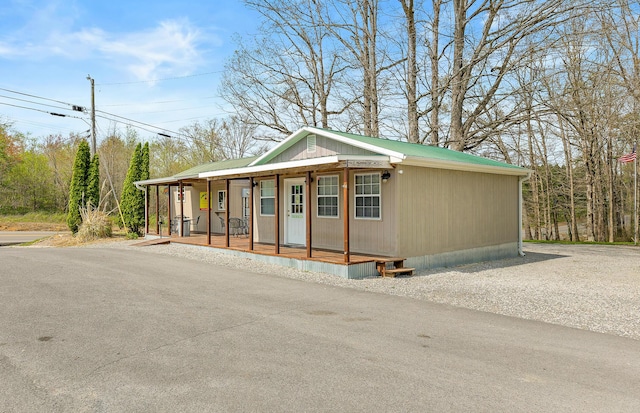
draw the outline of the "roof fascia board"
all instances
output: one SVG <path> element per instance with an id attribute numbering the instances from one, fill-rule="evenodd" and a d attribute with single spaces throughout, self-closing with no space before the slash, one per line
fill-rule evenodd
<path id="1" fill-rule="evenodd" d="M 196 174 L 190 174 L 192 175 L 178 176 L 172 178 L 176 180 L 176 181 L 183 180 L 194 179 L 198 179 L 200 175 Z"/>
<path id="2" fill-rule="evenodd" d="M 145 180 L 137 181 L 134 182 L 134 184 L 139 185 L 157 185 L 166 184 L 177 183 L 179 180 L 175 178 L 171 177 L 165 177 L 163 178 L 157 178 Z M 183 178 L 179 179 L 182 180 Z"/>
<path id="3" fill-rule="evenodd" d="M 434 159 L 429 159 L 411 156 L 398 163 L 402 165 L 426 167 L 472 172 L 476 172 L 498 174 L 504 175 L 523 176 L 529 175 L 532 171 L 528 169 L 519 167 L 515 168 L 492 166 L 486 165 L 470 164 L 461 162 L 449 161 Z"/>
<path id="4" fill-rule="evenodd" d="M 251 166 L 240 168 L 227 169 L 201 173 L 198 177 L 202 179 L 206 178 L 219 177 L 230 175 L 252 174 L 269 171 L 278 171 L 303 167 L 307 167 L 332 164 L 336 164 L 340 162 L 352 160 L 357 161 L 373 161 L 382 163 L 384 167 L 391 167 L 388 157 L 382 156 L 354 155 L 335 155 L 323 157 L 284 162 L 274 164 L 270 164 Z"/>
<path id="5" fill-rule="evenodd" d="M 274 170 L 280 170 L 301 167 L 335 163 L 339 162 L 338 156 L 331 156 L 327 157 L 315 158 L 270 164 L 251 166 L 240 168 L 227 169 L 203 173 L 199 174 L 199 178 L 219 177 L 228 175 L 249 174 Z"/>

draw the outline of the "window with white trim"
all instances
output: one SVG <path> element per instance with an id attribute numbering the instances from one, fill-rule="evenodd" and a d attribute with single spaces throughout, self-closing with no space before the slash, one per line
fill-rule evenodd
<path id="1" fill-rule="evenodd" d="M 218 193 L 218 210 L 225 210 L 226 200 L 226 190 L 219 190 Z"/>
<path id="2" fill-rule="evenodd" d="M 355 174 L 355 218 L 366 219 L 381 219 L 381 181 L 379 173 L 370 173 L 368 174 Z"/>
<path id="3" fill-rule="evenodd" d="M 186 189 L 183 185 L 182 190 L 183 191 L 180 191 L 180 187 L 177 187 L 176 190 L 176 194 L 178 202 L 184 202 L 185 198 L 185 189 Z"/>
<path id="4" fill-rule="evenodd" d="M 260 180 L 260 215 L 275 215 L 275 180 Z"/>
<path id="5" fill-rule="evenodd" d="M 250 206 L 249 201 L 250 189 L 248 188 L 242 188 L 242 196 L 243 214 L 243 218 L 248 218 L 250 214 Z"/>
<path id="6" fill-rule="evenodd" d="M 337 175 L 332 176 L 319 176 L 317 179 L 317 213 L 318 217 L 332 217 L 337 218 L 339 213 L 339 209 L 338 205 L 339 199 L 338 195 L 339 191 L 338 181 L 339 179 Z"/>

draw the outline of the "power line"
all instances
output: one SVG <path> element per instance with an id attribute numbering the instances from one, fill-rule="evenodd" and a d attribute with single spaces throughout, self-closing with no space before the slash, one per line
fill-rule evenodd
<path id="1" fill-rule="evenodd" d="M 53 108 L 65 110 L 71 110 L 73 109 L 63 108 L 65 107 L 55 106 L 50 104 L 32 101 L 4 95 L 0 95 L 1 98 L 5 98 L 19 101 L 38 105 L 51 107 Z"/>
<path id="2" fill-rule="evenodd" d="M 71 115 L 62 114 L 53 112 L 49 112 L 44 110 L 33 108 L 17 105 L 12 104 L 4 102 L 0 102 L 0 104 L 14 107 L 19 108 L 36 111 L 49 114 L 54 116 L 65 117 L 80 119 L 84 120 L 84 118 L 78 117 Z"/>
<path id="3" fill-rule="evenodd" d="M 120 123 L 128 126 L 146 131 L 152 133 L 157 134 L 158 132 L 147 128 L 120 120 L 100 115 L 96 115 L 96 117 L 117 123 Z"/>
<path id="4" fill-rule="evenodd" d="M 95 111 L 109 116 L 98 115 L 100 118 L 130 126 L 136 128 L 144 130 L 151 133 L 160 134 L 158 131 L 167 132 L 162 135 L 171 134 L 174 138 L 185 139 L 182 133 L 171 130 L 146 123 L 129 118 L 104 111 L 97 110 Z M 3 88 L 0 88 L 0 90 L 6 91 L 12 93 L 71 106 L 71 109 L 28 100 L 9 96 L 0 95 L 0 97 L 38 105 L 46 106 L 62 110 L 71 110 L 78 111 L 78 109 L 86 110 L 85 109 L 67 102 L 57 100 L 31 94 L 25 93 Z M 13 107 L 40 112 L 55 116 L 80 119 L 86 122 L 85 118 L 56 112 L 52 112 L 40 109 L 3 102 L 0 102 L 0 104 Z M 184 77 L 190 77 L 204 75 L 217 72 L 215 72 L 186 76 Z M 108 116 L 115 117 L 110 119 Z"/>
<path id="5" fill-rule="evenodd" d="M 95 111 L 101 113 L 108 115 L 115 117 L 116 118 L 111 118 L 106 116 L 100 115 L 96 115 L 97 117 L 136 128 L 144 130 L 151 133 L 158 134 L 164 136 L 168 133 L 173 137 L 180 139 L 184 139 L 181 133 L 159 127 L 142 122 L 127 118 L 117 115 L 98 110 Z M 166 132 L 163 134 L 157 131 Z M 153 130 L 148 128 L 153 128 Z"/>
<path id="6" fill-rule="evenodd" d="M 35 95 L 25 93 L 12 90 L 3 88 L 0 88 L 0 90 L 2 90 L 8 92 L 25 96 L 27 96 L 39 99 L 46 100 L 74 107 L 75 105 L 74 105 L 70 103 L 57 100 L 43 97 Z"/>
<path id="7" fill-rule="evenodd" d="M 12 122 L 34 126 L 40 128 L 53 129 L 64 130 L 68 132 L 73 132 L 77 130 L 76 128 L 73 128 L 62 126 L 59 124 L 47 123 L 37 122 L 35 121 L 11 116 L 10 121 Z"/>
<path id="8" fill-rule="evenodd" d="M 113 116 L 117 118 L 123 119 L 127 121 L 136 123 L 149 127 L 164 131 L 173 134 L 178 134 L 180 133 L 174 131 L 163 128 L 158 127 L 153 125 L 138 121 L 118 115 L 99 110 L 95 111 L 106 115 Z"/>

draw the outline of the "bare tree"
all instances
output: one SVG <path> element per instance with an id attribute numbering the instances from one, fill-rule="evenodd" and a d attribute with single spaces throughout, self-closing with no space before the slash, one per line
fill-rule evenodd
<path id="1" fill-rule="evenodd" d="M 637 138 L 640 127 L 640 118 L 637 114 L 640 106 L 640 22 L 637 17 L 637 9 L 639 5 L 637 1 L 621 0 L 616 0 L 613 7 L 600 14 L 604 34 L 611 51 L 615 54 L 615 72 L 620 79 L 622 84 L 631 100 L 631 115 L 627 117 L 624 127 L 625 131 L 620 138 L 616 150 L 618 154 L 637 143 Z M 619 221 L 620 232 L 624 231 L 624 204 L 621 198 L 620 203 L 621 210 Z M 634 239 L 638 239 L 638 223 L 639 216 L 633 216 L 633 233 Z M 636 210 L 632 206 L 629 210 Z M 615 173 L 615 168 L 611 171 Z"/>
<path id="2" fill-rule="evenodd" d="M 531 41 L 533 36 L 544 37 L 545 31 L 554 27 L 566 19 L 570 10 L 575 10 L 581 6 L 578 1 L 569 2 L 562 0 L 536 1 L 527 0 L 453 0 L 453 10 L 454 20 L 451 77 L 451 103 L 449 144 L 454 149 L 463 151 L 474 148 L 487 138 L 487 132 L 477 125 L 480 118 L 495 103 L 494 99 L 498 96 L 506 76 L 518 65 L 523 53 L 531 53 L 524 41 Z"/>
<path id="3" fill-rule="evenodd" d="M 357 96 L 362 96 L 361 105 L 362 109 L 361 116 L 362 132 L 367 135 L 374 136 L 380 136 L 380 123 L 379 119 L 380 111 L 379 77 L 381 72 L 388 68 L 380 66 L 380 60 L 386 57 L 384 53 L 379 47 L 378 41 L 379 35 L 378 17 L 379 9 L 379 0 L 334 0 L 329 3 L 333 6 L 334 12 L 329 14 L 325 23 L 335 39 L 341 42 L 345 50 L 349 52 L 353 59 L 354 65 L 361 74 L 361 88 Z"/>
<path id="4" fill-rule="evenodd" d="M 267 151 L 267 146 L 264 141 L 256 139 L 256 128 L 249 123 L 244 121 L 240 116 L 233 116 L 223 121 L 222 122 L 218 133 L 220 137 L 220 152 L 224 159 L 235 159 L 245 157 L 251 155 L 259 155 Z"/>
<path id="5" fill-rule="evenodd" d="M 238 49 L 228 65 L 220 93 L 255 126 L 262 126 L 276 132 L 272 139 L 277 140 L 303 125 L 329 127 L 330 117 L 342 114 L 356 99 L 340 96 L 342 77 L 349 65 L 341 56 L 342 51 L 335 44 L 324 21 L 328 20 L 326 8 L 319 0 L 247 0 L 245 4 L 262 14 L 263 22 L 259 35 L 248 44 L 241 41 Z"/>
<path id="6" fill-rule="evenodd" d="M 216 119 L 210 119 L 202 122 L 197 121 L 179 130 L 180 134 L 179 139 L 181 139 L 187 149 L 183 156 L 187 159 L 190 164 L 194 165 L 217 161 L 224 158 L 220 151 L 221 143 L 221 138 L 219 132 L 221 126 Z"/>

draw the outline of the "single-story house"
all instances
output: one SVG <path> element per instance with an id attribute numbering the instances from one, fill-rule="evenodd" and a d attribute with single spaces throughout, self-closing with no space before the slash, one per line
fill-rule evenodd
<path id="1" fill-rule="evenodd" d="M 200 165 L 170 177 L 140 181 L 135 184 L 148 192 L 154 186 L 158 197 L 162 188 L 169 198 L 167 215 L 174 233 L 178 230 L 179 235 L 206 234 L 201 244 L 211 246 L 213 237 L 224 237 L 222 248 L 244 256 L 260 257 L 305 269 L 331 272 L 348 278 L 358 278 L 376 274 L 375 264 L 361 257 L 403 257 L 406 266 L 423 269 L 518 256 L 522 251 L 522 182 L 529 177 L 530 171 L 520 167 L 443 148 L 377 138 L 312 127 L 303 127 L 261 156 L 230 160 Z M 307 252 L 299 259 L 277 261 L 285 246 Z M 248 242 L 241 248 L 230 246 L 230 237 L 248 234 Z M 333 251 L 341 259 L 326 263 L 318 257 L 320 251 Z M 146 224 L 148 238 L 161 234 L 160 227 L 151 232 Z M 257 245 L 268 246 L 267 253 L 255 251 Z M 151 207 L 147 202 L 147 224 Z M 157 216 L 164 215 L 155 206 Z"/>

